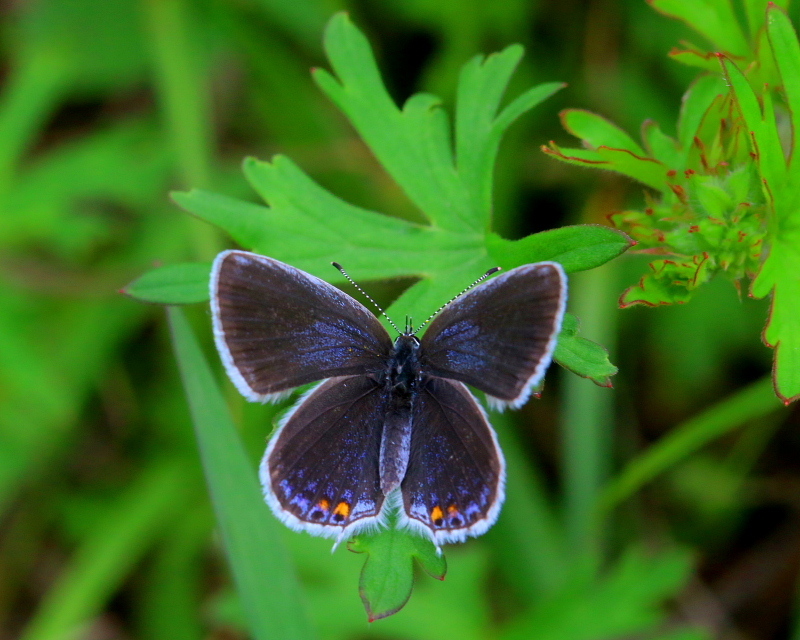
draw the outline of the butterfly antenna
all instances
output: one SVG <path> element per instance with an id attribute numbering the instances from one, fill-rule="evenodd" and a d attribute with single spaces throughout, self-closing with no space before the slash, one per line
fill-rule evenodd
<path id="1" fill-rule="evenodd" d="M 330 263 L 339 271 L 340 271 L 349 282 L 366 298 L 377 308 L 381 315 L 385 317 L 389 323 L 399 335 L 401 333 L 399 329 L 392 320 L 370 295 L 365 292 L 347 273 L 340 264 L 336 262 Z"/>
<path id="2" fill-rule="evenodd" d="M 440 307 L 423 322 L 413 333 L 416 334 L 448 305 L 463 295 L 468 291 L 473 288 L 487 278 L 497 272 L 501 270 L 501 267 L 493 267 L 476 280 L 471 284 Z"/>

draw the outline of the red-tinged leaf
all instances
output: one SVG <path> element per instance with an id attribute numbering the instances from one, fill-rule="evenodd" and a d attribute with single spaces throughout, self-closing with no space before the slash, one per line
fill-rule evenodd
<path id="1" fill-rule="evenodd" d="M 712 53 L 693 48 L 680 49 L 674 48 L 668 54 L 670 58 L 685 65 L 703 69 L 704 70 L 714 72 L 718 71 L 718 63 L 716 58 Z"/>
<path id="2" fill-rule="evenodd" d="M 597 153 L 604 159 L 608 161 L 607 169 L 626 175 L 658 191 L 664 191 L 667 187 L 667 173 L 669 168 L 657 160 L 648 157 L 642 152 L 640 156 L 627 149 L 613 148 L 602 146 L 597 149 Z"/>
<path id="3" fill-rule="evenodd" d="M 694 256 L 691 260 L 679 262 L 672 260 L 656 260 L 649 265 L 651 273 L 643 275 L 638 284 L 627 289 L 622 295 L 619 302 L 621 309 L 638 304 L 654 306 L 686 303 L 690 298 L 693 290 L 708 280 L 711 274 L 708 254 Z"/>
<path id="4" fill-rule="evenodd" d="M 776 393 L 787 404 L 800 398 L 800 324 L 797 319 L 800 306 L 800 234 L 795 233 L 793 237 L 774 243 L 770 248 L 770 252 L 751 288 L 751 293 L 756 297 L 763 297 L 771 292 L 772 300 L 768 322 L 763 333 L 764 342 L 775 349 L 773 368 L 773 381 Z"/>
<path id="5" fill-rule="evenodd" d="M 578 165 L 591 165 L 600 168 L 606 168 L 607 162 L 596 151 L 585 149 L 573 148 L 561 149 L 555 142 L 551 141 L 549 147 L 543 144 L 540 148 L 546 154 L 566 162 Z"/>
<path id="6" fill-rule="evenodd" d="M 585 110 L 575 109 L 569 109 L 561 112 L 560 116 L 565 129 L 586 143 L 592 148 L 608 147 L 626 150 L 637 156 L 644 156 L 645 152 L 638 143 L 633 140 L 624 130 L 601 116 Z"/>
<path id="7" fill-rule="evenodd" d="M 795 29 L 785 11 L 771 2 L 767 10 L 768 34 L 775 61 L 780 74 L 791 115 L 793 136 L 792 157 L 796 158 L 798 154 L 796 149 L 800 135 L 800 46 Z"/>

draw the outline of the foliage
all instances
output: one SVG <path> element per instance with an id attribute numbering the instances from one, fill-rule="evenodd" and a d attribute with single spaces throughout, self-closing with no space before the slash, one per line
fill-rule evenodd
<path id="1" fill-rule="evenodd" d="M 609 169 L 627 175 L 657 192 L 655 196 L 646 193 L 647 208 L 610 214 L 612 224 L 627 231 L 641 244 L 642 252 L 665 257 L 654 260 L 638 284 L 628 288 L 619 299 L 622 307 L 638 304 L 661 305 L 687 302 L 695 290 L 719 273 L 727 275 L 739 289 L 742 278 L 752 278 L 751 295 L 761 298 L 772 293 L 772 308 L 763 340 L 775 349 L 774 381 L 776 392 L 787 404 L 800 396 L 800 332 L 791 317 L 800 304 L 800 287 L 795 276 L 800 266 L 800 246 L 797 172 L 792 170 L 800 113 L 800 44 L 785 11 L 774 3 L 760 13 L 756 2 L 748 4 L 749 41 L 730 6 L 722 2 L 710 3 L 700 12 L 694 4 L 676 0 L 656 0 L 653 5 L 664 12 L 680 17 L 710 41 L 719 53 L 706 53 L 689 44 L 671 54 L 676 60 L 708 70 L 685 94 L 675 139 L 666 135 L 654 121 L 646 121 L 642 128 L 643 148 L 617 127 L 597 115 L 576 109 L 561 113 L 565 129 L 582 140 L 586 149 L 561 149 L 553 143 L 543 151 L 573 164 Z M 783 144 L 779 128 L 780 110 L 772 107 L 775 99 L 789 112 L 791 123 Z"/>
<path id="2" fill-rule="evenodd" d="M 484 59 L 480 55 L 465 65 L 460 76 L 455 123 L 455 149 L 451 148 L 447 119 L 436 97 L 417 93 L 399 110 L 393 103 L 382 82 L 368 42 L 343 13 L 332 18 L 325 33 L 325 49 L 339 80 L 320 69 L 314 70 L 317 83 L 345 113 L 383 166 L 432 224 L 412 224 L 350 205 L 316 184 L 288 158 L 277 156 L 271 164 L 248 158 L 243 165 L 249 182 L 270 207 L 261 207 L 202 191 L 174 194 L 175 201 L 192 213 L 227 230 L 242 247 L 285 261 L 319 276 L 331 274 L 330 261 L 345 252 L 348 271 L 357 279 L 423 275 L 388 308 L 389 315 L 426 318 L 478 274 L 493 266 L 487 242 L 509 268 L 546 259 L 557 261 L 572 272 L 597 266 L 622 253 L 630 244 L 625 235 L 600 226 L 572 226 L 511 242 L 489 234 L 494 164 L 502 133 L 515 119 L 562 87 L 556 83 L 534 86 L 496 113 L 505 88 L 523 52 L 517 45 Z M 370 542 L 356 542 L 354 548 L 370 553 L 359 584 L 371 620 L 396 612 L 409 597 L 412 586 L 412 557 L 420 558 L 423 564 L 437 564 L 433 543 L 417 540 L 414 533 L 388 530 Z M 130 296 L 168 304 L 192 301 L 208 282 L 208 265 L 175 265 L 143 276 L 125 290 Z M 553 357 L 567 368 L 602 385 L 610 386 L 609 376 L 617 371 L 601 347 L 577 335 L 577 319 L 569 317 Z M 375 566 L 381 567 L 379 581 L 374 580 Z"/>
<path id="3" fill-rule="evenodd" d="M 618 294 L 639 279 L 648 259 L 631 251 L 605 264 L 621 248 L 619 233 L 606 227 L 606 214 L 642 209 L 640 191 L 608 172 L 581 171 L 541 156 L 538 145 L 561 134 L 555 111 L 574 104 L 587 110 L 564 118 L 619 140 L 647 117 L 662 123 L 677 122 L 681 94 L 688 85 L 691 104 L 682 109 L 703 116 L 717 93 L 725 93 L 733 119 L 765 136 L 769 147 L 772 108 L 784 150 L 794 112 L 794 35 L 780 7 L 796 20 L 797 4 L 779 1 L 764 22 L 767 0 L 621 0 L 619 3 L 388 0 L 381 3 L 339 3 L 365 31 L 386 85 L 382 114 L 411 136 L 404 147 L 418 162 L 425 123 L 440 134 L 448 111 L 459 128 L 459 72 L 475 54 L 523 43 L 507 95 L 526 95 L 527 87 L 569 83 L 505 129 L 499 149 L 493 146 L 514 101 L 499 98 L 494 113 L 477 110 L 463 122 L 488 134 L 478 140 L 451 138 L 442 148 L 475 145 L 466 165 L 481 174 L 497 151 L 491 183 L 469 179 L 461 218 L 432 224 L 416 199 L 427 183 L 398 165 L 403 188 L 387 172 L 308 73 L 309 66 L 327 66 L 321 49 L 331 6 L 318 0 L 40 0 L 7 4 L 0 27 L 0 628 L 8 638 L 129 637 L 143 640 L 291 634 L 345 640 L 353 638 L 464 639 L 517 636 L 606 640 L 620 635 L 694 640 L 735 634 L 755 639 L 797 634 L 797 414 L 776 402 L 769 375 L 770 353 L 758 340 L 768 301 L 737 295 L 724 278 L 713 278 L 691 293 L 691 304 L 616 310 Z M 300 232 L 317 253 L 285 258 L 326 278 L 339 277 L 326 262 L 343 261 L 384 305 L 395 300 L 397 313 L 425 314 L 473 278 L 482 263 L 507 267 L 538 257 L 559 257 L 570 269 L 569 354 L 593 381 L 554 367 L 541 396 L 518 411 L 492 415 L 507 462 L 506 506 L 487 536 L 447 548 L 446 580 L 415 579 L 413 597 L 396 613 L 368 625 L 357 586 L 367 558 L 375 612 L 389 612 L 407 595 L 415 538 L 402 538 L 399 562 L 378 547 L 393 539 L 358 540 L 362 554 L 277 526 L 256 494 L 254 471 L 280 407 L 245 403 L 223 377 L 208 331 L 205 277 L 212 258 L 233 240 L 282 251 L 283 241 L 256 237 L 261 228 Z M 762 268 L 765 296 L 774 290 L 769 340 L 786 363 L 796 325 L 791 310 L 790 198 L 760 212 L 764 242 L 779 247 Z M 739 193 L 728 171 L 716 193 L 706 171 L 673 177 L 718 207 L 714 196 Z M 359 101 L 346 69 L 315 73 L 348 110 Z M 396 105 L 418 90 L 442 96 L 442 107 L 427 109 L 412 123 Z M 331 206 L 333 227 L 317 235 L 313 216 L 291 225 L 297 206 Z M 644 133 L 643 157 L 669 155 L 666 134 L 682 144 L 686 132 Z M 653 162 L 607 153 L 604 162 L 653 178 Z M 776 167 L 751 162 L 748 198 L 770 204 L 757 181 Z M 476 76 L 509 63 L 518 47 L 470 63 Z M 175 301 L 167 322 L 161 304 L 140 304 L 117 292 L 141 273 L 128 292 L 151 302 Z M 436 184 L 443 190 L 456 188 L 458 155 Z M 744 252 L 733 257 L 722 275 L 751 270 Z M 378 238 L 363 238 L 349 216 L 365 216 Z M 187 216 L 167 201 L 175 188 L 197 215 Z M 427 250 L 400 240 L 409 229 L 425 237 Z M 611 390 L 604 345 L 620 368 Z M 241 157 L 282 155 L 271 162 L 248 161 L 242 178 Z M 675 193 L 645 186 L 657 205 Z M 393 135 L 383 129 L 370 133 L 380 145 Z M 586 362 L 603 359 L 604 368 L 587 372 Z M 687 131 L 703 124 L 680 118 Z"/>

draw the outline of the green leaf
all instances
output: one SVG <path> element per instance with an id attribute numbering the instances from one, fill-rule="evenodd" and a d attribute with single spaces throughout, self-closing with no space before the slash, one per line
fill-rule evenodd
<path id="1" fill-rule="evenodd" d="M 325 33 L 325 49 L 337 78 L 322 69 L 316 69 L 314 76 L 318 84 L 347 116 L 383 166 L 417 206 L 435 225 L 448 230 L 481 230 L 487 225 L 483 213 L 474 209 L 455 170 L 446 116 L 435 97 L 423 94 L 412 96 L 400 111 L 389 96 L 383 84 L 368 41 L 343 12 L 331 18 Z"/>
<path id="2" fill-rule="evenodd" d="M 763 101 L 763 113 L 759 100 L 746 77 L 730 60 L 720 56 L 720 61 L 725 75 L 733 91 L 738 106 L 751 136 L 751 141 L 761 176 L 765 183 L 765 190 L 768 201 L 772 201 L 777 195 L 777 190 L 783 188 L 786 172 L 786 165 L 769 93 L 765 92 L 759 95 Z"/>
<path id="3" fill-rule="evenodd" d="M 458 171 L 464 188 L 469 194 L 474 210 L 480 212 L 482 219 L 487 226 L 491 216 L 493 168 L 502 134 L 518 117 L 566 85 L 562 83 L 547 83 L 532 88 L 513 101 L 496 117 L 501 100 L 511 76 L 523 54 L 523 48 L 518 45 L 512 45 L 501 52 L 487 57 L 477 56 L 464 65 L 459 79 L 456 116 L 456 152 Z"/>
<path id="4" fill-rule="evenodd" d="M 271 514 L 263 500 L 256 476 L 209 366 L 182 311 L 175 307 L 169 307 L 168 312 L 174 347 L 190 408 L 203 464 L 224 546 L 253 636 L 259 640 L 310 638 L 315 636 L 305 610 L 298 584 L 281 539 L 280 524 Z"/>
<path id="5" fill-rule="evenodd" d="M 664 169 L 672 169 L 677 171 L 681 171 L 685 169 L 686 155 L 675 140 L 663 133 L 657 123 L 651 120 L 646 120 L 642 126 L 642 136 L 649 156 L 660 161 L 665 165 Z"/>
<path id="6" fill-rule="evenodd" d="M 696 288 L 707 281 L 713 273 L 709 268 L 709 254 L 697 254 L 690 260 L 680 261 L 663 259 L 654 261 L 648 265 L 650 271 L 643 276 L 637 284 L 627 289 L 620 298 L 620 306 L 624 308 L 637 304 L 643 304 L 649 306 L 667 305 L 687 302 Z"/>
<path id="7" fill-rule="evenodd" d="M 573 109 L 562 111 L 561 117 L 563 125 L 569 132 L 580 138 L 589 149 L 587 150 L 569 149 L 561 150 L 552 142 L 550 148 L 542 147 L 544 152 L 569 163 L 597 165 L 601 168 L 619 172 L 660 191 L 666 189 L 666 176 L 667 168 L 659 160 L 648 157 L 645 151 L 624 131 L 604 118 L 588 111 Z"/>
<path id="8" fill-rule="evenodd" d="M 791 116 L 793 137 L 792 156 L 792 162 L 796 162 L 798 139 L 800 135 L 800 45 L 795 31 L 785 11 L 777 6 L 770 4 L 767 11 L 768 34 L 774 58 L 780 74 Z"/>
<path id="9" fill-rule="evenodd" d="M 593 341 L 578 336 L 579 325 L 578 318 L 566 312 L 553 356 L 556 362 L 576 374 L 589 379 L 599 386 L 612 387 L 610 376 L 614 375 L 618 370 L 609 360 L 607 350 Z"/>
<path id="10" fill-rule="evenodd" d="M 490 256 L 502 269 L 510 269 L 524 264 L 546 260 L 560 263 L 568 273 L 572 273 L 597 267 L 620 255 L 635 244 L 625 233 L 599 225 L 575 225 L 546 231 L 531 235 L 516 241 L 506 240 L 494 234 L 489 234 L 487 238 L 487 247 Z"/>
<path id="11" fill-rule="evenodd" d="M 366 553 L 368 557 L 362 569 L 359 587 L 362 601 L 367 611 L 370 622 L 393 614 L 403 607 L 410 597 L 414 581 L 413 562 L 416 559 L 428 574 L 443 581 L 446 571 L 446 562 L 443 554 L 438 553 L 432 542 L 409 531 L 391 528 L 376 535 L 362 535 L 348 544 L 348 548 L 355 553 Z"/>
<path id="12" fill-rule="evenodd" d="M 800 306 L 800 234 L 796 233 L 786 235 L 773 243 L 768 256 L 752 286 L 752 294 L 756 297 L 763 297 L 772 291 L 772 300 L 768 321 L 763 334 L 764 342 L 775 349 L 773 379 L 776 394 L 787 404 L 800 398 L 800 324 L 797 320 L 797 313 Z"/>
<path id="13" fill-rule="evenodd" d="M 184 263 L 165 266 L 154 269 L 144 274 L 124 288 L 121 292 L 140 301 L 161 304 L 187 304 L 207 301 L 209 297 L 209 277 L 211 267 L 210 263 Z"/>
<path id="14" fill-rule="evenodd" d="M 711 104 L 716 96 L 726 94 L 728 90 L 724 78 L 718 73 L 699 76 L 684 94 L 678 124 L 678 139 L 682 147 L 686 150 L 691 146 L 696 135 Z"/>
<path id="15" fill-rule="evenodd" d="M 643 156 L 639 156 L 626 149 L 621 149 L 605 147 L 599 147 L 597 151 L 598 155 L 609 163 L 604 168 L 621 173 L 630 177 L 658 191 L 664 191 L 668 185 L 666 181 L 668 168 L 657 160 Z"/>
<path id="16" fill-rule="evenodd" d="M 637 156 L 645 156 L 644 150 L 626 132 L 603 117 L 588 111 L 577 109 L 567 109 L 561 113 L 561 118 L 564 128 L 575 136 L 583 140 L 592 148 L 606 147 L 626 150 Z"/>
<path id="17" fill-rule="evenodd" d="M 710 41 L 714 49 L 723 51 L 732 55 L 749 57 L 751 53 L 750 47 L 733 10 L 730 0 L 650 0 L 650 4 L 659 11 L 665 14 L 679 19 L 685 22 Z"/>

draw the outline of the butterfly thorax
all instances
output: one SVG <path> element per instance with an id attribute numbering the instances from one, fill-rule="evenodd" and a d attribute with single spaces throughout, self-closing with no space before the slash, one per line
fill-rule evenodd
<path id="1" fill-rule="evenodd" d="M 415 335 L 403 334 L 396 339 L 392 356 L 389 361 L 388 382 L 393 392 L 400 395 L 411 394 L 416 389 L 420 375 L 420 344 Z"/>
<path id="2" fill-rule="evenodd" d="M 410 446 L 413 403 L 413 399 L 420 380 L 419 340 L 414 335 L 402 334 L 396 339 L 392 355 L 389 361 L 387 375 L 385 381 L 389 395 L 388 409 L 384 423 L 381 441 L 379 468 L 382 490 L 385 496 L 399 486 L 405 475 L 408 463 Z"/>

